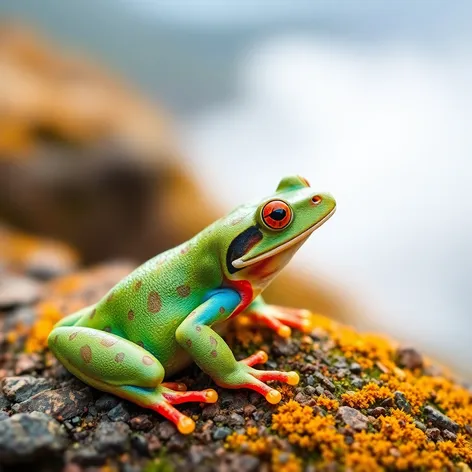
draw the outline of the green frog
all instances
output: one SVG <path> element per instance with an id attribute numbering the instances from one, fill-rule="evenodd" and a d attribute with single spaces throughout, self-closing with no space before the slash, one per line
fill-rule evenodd
<path id="1" fill-rule="evenodd" d="M 155 411 L 174 423 L 182 434 L 190 434 L 195 428 L 195 422 L 173 406 L 187 402 L 214 403 L 218 397 L 215 390 L 187 391 L 185 384 L 167 380 L 193 361 L 221 387 L 236 389 L 242 388 L 251 389 L 263 395 L 268 402 L 275 404 L 281 400 L 281 393 L 265 382 L 273 380 L 295 385 L 300 381 L 297 373 L 255 369 L 253 366 L 267 362 L 267 353 L 260 351 L 238 362 L 222 337 L 231 319 L 244 311 L 254 323 L 262 323 L 284 337 L 290 336 L 292 327 L 305 331 L 310 329 L 310 315 L 306 310 L 280 307 L 266 303 L 260 295 L 312 233 L 332 216 L 337 205 L 331 194 L 314 192 L 305 178 L 289 175 L 281 180 L 274 194 L 260 200 L 240 206 L 212 224 L 188 241 L 145 262 L 120 281 L 98 302 L 64 318 L 53 328 L 48 339 L 50 349 L 62 364 L 74 375 L 90 386 L 108 392 Z"/>

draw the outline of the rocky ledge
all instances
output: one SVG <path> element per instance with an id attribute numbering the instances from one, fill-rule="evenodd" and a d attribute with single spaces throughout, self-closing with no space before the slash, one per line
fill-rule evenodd
<path id="1" fill-rule="evenodd" d="M 91 388 L 71 376 L 45 348 L 46 337 L 53 324 L 63 316 L 98 299 L 134 265 L 124 263 L 113 263 L 79 271 L 72 265 L 67 273 L 46 267 L 32 273 L 6 267 L 0 277 L 0 462 L 6 471 L 33 465 L 37 471 L 179 471 L 308 471 L 447 470 L 468 471 L 472 465 L 472 387 L 460 383 L 414 349 L 399 346 L 382 336 L 361 333 L 319 315 L 313 315 L 314 328 L 310 334 L 295 333 L 291 339 L 284 340 L 265 330 L 246 325 L 242 314 L 236 320 L 228 340 L 238 359 L 260 349 L 267 351 L 270 361 L 262 368 L 298 371 L 301 381 L 297 387 L 278 385 L 283 401 L 278 405 L 271 406 L 260 395 L 246 390 L 232 391 L 218 388 L 219 402 L 209 405 L 182 405 L 182 410 L 197 422 L 195 433 L 189 436 L 181 436 L 172 424 L 150 411 Z M 193 389 L 215 387 L 210 379 L 196 367 L 190 367 L 177 378 Z"/>

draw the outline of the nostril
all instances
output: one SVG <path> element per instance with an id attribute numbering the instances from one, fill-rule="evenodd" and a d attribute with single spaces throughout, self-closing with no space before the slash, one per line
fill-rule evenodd
<path id="1" fill-rule="evenodd" d="M 319 205 L 322 201 L 322 197 L 318 196 L 320 195 L 316 195 L 312 197 L 312 201 L 314 205 Z"/>

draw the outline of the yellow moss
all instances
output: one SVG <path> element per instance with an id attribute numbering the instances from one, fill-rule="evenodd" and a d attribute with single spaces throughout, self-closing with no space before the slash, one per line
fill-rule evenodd
<path id="1" fill-rule="evenodd" d="M 279 408 L 277 412 L 272 418 L 272 428 L 282 436 L 286 436 L 290 443 L 309 450 L 318 450 L 321 454 L 325 461 L 329 462 L 342 455 L 345 449 L 344 438 L 335 428 L 335 420 L 333 416 L 314 416 L 312 407 L 306 406 L 302 406 L 296 401 L 291 400 Z"/>
<path id="2" fill-rule="evenodd" d="M 369 383 L 360 390 L 356 392 L 348 393 L 342 395 L 343 403 L 351 407 L 362 409 L 368 408 L 378 401 L 384 400 L 388 398 L 392 397 L 392 392 L 388 387 L 380 386 L 374 383 Z"/>
<path id="3" fill-rule="evenodd" d="M 272 469 L 275 472 L 281 471 L 288 472 L 302 472 L 302 463 L 301 459 L 297 458 L 295 454 L 291 453 L 284 453 L 278 450 L 274 450 L 272 453 L 271 463 Z"/>
<path id="4" fill-rule="evenodd" d="M 339 403 L 337 400 L 331 399 L 327 397 L 324 395 L 320 395 L 317 399 L 316 401 L 319 406 L 324 408 L 327 410 L 337 410 L 339 407 Z"/>
<path id="5" fill-rule="evenodd" d="M 48 336 L 54 326 L 64 315 L 53 302 L 42 302 L 37 307 L 38 321 L 32 326 L 25 344 L 25 351 L 30 353 L 42 350 L 46 345 Z"/>
<path id="6" fill-rule="evenodd" d="M 258 435 L 258 429 L 254 427 L 247 428 L 246 434 L 233 433 L 226 438 L 225 447 L 232 450 L 240 451 L 256 455 L 263 455 L 270 452 L 273 441 L 272 437 Z"/>

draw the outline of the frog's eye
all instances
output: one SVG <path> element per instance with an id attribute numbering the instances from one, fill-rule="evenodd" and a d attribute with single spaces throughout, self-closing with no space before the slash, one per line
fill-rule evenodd
<path id="1" fill-rule="evenodd" d="M 274 229 L 282 229 L 286 227 L 291 222 L 292 216 L 292 211 L 290 207 L 284 202 L 279 200 L 269 201 L 263 208 L 262 213 L 262 218 L 264 222 L 269 228 Z"/>

